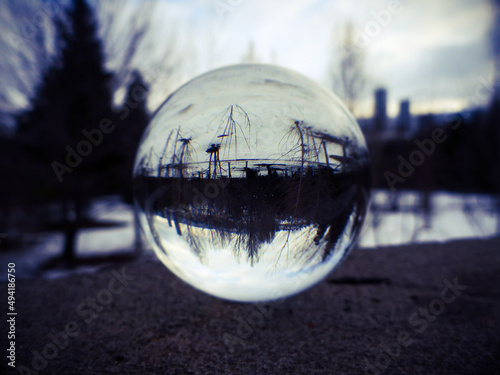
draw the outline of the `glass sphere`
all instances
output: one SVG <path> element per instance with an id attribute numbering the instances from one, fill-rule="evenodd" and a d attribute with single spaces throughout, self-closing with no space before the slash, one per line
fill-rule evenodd
<path id="1" fill-rule="evenodd" d="M 221 68 L 195 78 L 170 95 L 156 112 L 144 134 L 137 154 L 134 170 L 134 194 L 140 225 L 159 259 L 175 274 L 190 285 L 217 297 L 238 301 L 265 301 L 293 295 L 313 285 L 325 277 L 348 253 L 360 232 L 369 199 L 369 163 L 367 149 L 361 130 L 353 117 L 337 97 L 313 81 L 293 71 L 271 65 L 249 64 Z"/>

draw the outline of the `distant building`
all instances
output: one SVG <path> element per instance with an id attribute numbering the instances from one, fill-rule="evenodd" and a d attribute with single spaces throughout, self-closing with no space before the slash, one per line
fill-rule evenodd
<path id="1" fill-rule="evenodd" d="M 425 115 L 420 115 L 418 118 L 418 131 L 421 131 L 425 133 L 428 132 L 432 131 L 438 124 L 437 120 L 436 115 L 432 114 L 423 114 Z"/>
<path id="2" fill-rule="evenodd" d="M 398 131 L 402 133 L 406 133 L 411 130 L 410 129 L 411 120 L 410 105 L 410 101 L 408 100 L 402 100 L 400 103 L 400 108 L 398 117 L 397 122 Z"/>
<path id="3" fill-rule="evenodd" d="M 387 127 L 387 90 L 383 88 L 378 88 L 380 89 L 375 90 L 375 99 L 374 122 L 374 127 L 376 131 L 384 131 Z"/>

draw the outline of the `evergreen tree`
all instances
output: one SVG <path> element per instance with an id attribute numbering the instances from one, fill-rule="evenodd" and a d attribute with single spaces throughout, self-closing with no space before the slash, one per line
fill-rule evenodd
<path id="1" fill-rule="evenodd" d="M 68 9 L 64 18 L 57 20 L 58 40 L 59 52 L 52 65 L 44 74 L 41 82 L 36 91 L 31 108 L 21 115 L 18 120 L 18 136 L 26 154 L 30 156 L 29 163 L 26 169 L 27 178 L 23 183 L 32 185 L 31 196 L 37 198 L 39 202 L 56 201 L 61 202 L 63 217 L 62 229 L 65 234 L 64 257 L 69 260 L 74 257 L 78 230 L 87 222 L 85 213 L 90 198 L 109 192 L 110 186 L 107 175 L 117 164 L 110 147 L 110 133 L 116 128 L 111 119 L 111 85 L 112 75 L 105 70 L 103 51 L 92 9 L 85 0 L 75 0 Z"/>

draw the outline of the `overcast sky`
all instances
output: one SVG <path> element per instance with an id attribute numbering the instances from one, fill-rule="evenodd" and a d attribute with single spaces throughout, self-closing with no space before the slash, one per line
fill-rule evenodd
<path id="1" fill-rule="evenodd" d="M 106 10 L 114 15 L 114 33 L 105 42 L 106 49 L 116 59 L 107 63 L 111 70 L 120 64 L 120 44 L 117 40 L 131 30 L 131 19 L 148 5 L 157 4 L 153 12 L 145 12 L 149 30 L 134 63 L 151 83 L 150 109 L 154 110 L 174 88 L 197 75 L 217 67 L 241 62 L 253 43 L 255 61 L 276 64 L 298 71 L 332 89 L 329 70 L 337 50 L 340 32 L 347 22 L 352 22 L 356 27 L 360 49 L 365 56 L 365 73 L 367 85 L 358 115 L 370 116 L 373 108 L 373 90 L 380 86 L 387 87 L 391 114 L 395 116 L 400 99 L 411 99 L 413 113 L 456 111 L 468 107 L 473 96 L 474 101 L 485 105 L 488 101 L 488 87 L 493 83 L 493 67 L 490 34 L 493 22 L 493 10 L 488 0 L 312 0 L 173 0 L 141 1 L 91 0 L 97 9 L 101 27 L 106 27 Z M 0 110 L 26 106 L 30 99 L 15 87 L 13 77 L 22 76 L 21 65 L 10 52 L 9 31 L 19 35 L 40 8 L 47 7 L 47 2 L 25 0 L 10 8 L 18 11 L 9 13 L 5 2 L 0 13 L 4 39 L 0 40 L 2 79 Z M 170 60 L 162 55 L 170 46 L 174 47 L 181 69 L 174 74 L 162 74 L 162 63 L 168 64 Z M 24 83 L 35 85 L 35 79 L 27 78 Z"/>
<path id="2" fill-rule="evenodd" d="M 187 75 L 200 73 L 214 67 L 240 62 L 249 49 L 249 44 L 254 43 L 256 60 L 289 67 L 331 87 L 328 70 L 335 53 L 339 32 L 347 21 L 352 21 L 360 34 L 359 43 L 366 56 L 365 69 L 368 83 L 362 107 L 364 114 L 372 112 L 372 92 L 375 87 L 383 86 L 388 89 L 392 113 L 396 110 L 399 100 L 406 98 L 411 99 L 413 112 L 436 112 L 457 110 L 467 107 L 468 99 L 485 82 L 491 84 L 493 80 L 493 65 L 490 50 L 491 44 L 489 36 L 493 20 L 492 9 L 489 2 L 484 0 L 409 0 L 397 2 L 378 0 L 293 0 L 285 1 L 269 0 L 174 0 L 164 1 L 157 16 L 165 22 L 160 26 L 164 28 L 174 23 L 182 44 L 196 50 L 195 62 L 191 61 L 192 72 Z M 487 90 L 483 88 L 476 97 L 482 104 L 488 101 Z"/>

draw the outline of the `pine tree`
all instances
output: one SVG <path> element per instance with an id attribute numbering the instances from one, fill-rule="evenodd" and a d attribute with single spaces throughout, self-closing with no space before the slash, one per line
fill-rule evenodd
<path id="1" fill-rule="evenodd" d="M 112 76 L 104 67 L 104 55 L 92 9 L 85 0 L 75 0 L 68 9 L 64 18 L 57 20 L 58 40 L 59 52 L 52 65 L 44 74 L 32 101 L 32 107 L 19 117 L 18 126 L 18 137 L 24 146 L 26 154 L 30 156 L 29 175 L 24 183 L 33 184 L 32 196 L 36 196 L 40 202 L 55 201 L 61 202 L 64 219 L 62 229 L 65 234 L 64 257 L 69 260 L 75 257 L 77 232 L 86 222 L 85 212 L 90 198 L 109 192 L 106 173 L 117 165 L 110 148 L 112 135 L 102 133 L 101 139 L 92 131 L 99 128 L 105 122 L 107 130 L 111 133 L 115 126 L 111 119 L 111 103 L 112 99 L 111 84 Z M 88 134 L 94 134 L 93 143 L 89 138 Z"/>

